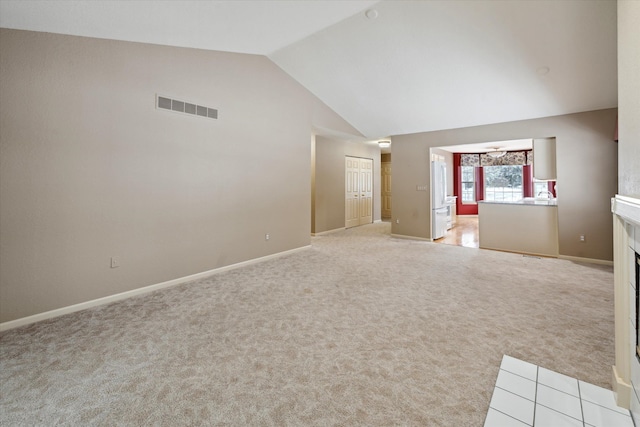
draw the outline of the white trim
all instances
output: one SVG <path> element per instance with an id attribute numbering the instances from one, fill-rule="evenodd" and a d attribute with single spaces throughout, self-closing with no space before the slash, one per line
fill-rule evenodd
<path id="1" fill-rule="evenodd" d="M 611 211 L 614 215 L 613 225 L 614 237 L 614 285 L 615 365 L 613 366 L 612 385 L 617 404 L 625 408 L 629 408 L 633 389 L 632 372 L 636 372 L 640 368 L 635 357 L 636 351 L 635 339 L 631 332 L 637 333 L 635 326 L 630 324 L 631 312 L 631 303 L 635 298 L 629 285 L 630 281 L 630 273 L 628 251 L 633 240 L 630 231 L 634 228 L 629 228 L 625 224 L 640 226 L 640 199 L 627 196 L 616 195 L 611 200 Z"/>
<path id="2" fill-rule="evenodd" d="M 311 236 L 315 236 L 313 237 L 325 235 L 345 230 L 345 227 L 341 227 L 331 230 L 329 230 L 317 233 L 311 233 Z"/>
<path id="3" fill-rule="evenodd" d="M 604 260 L 589 258 L 578 257 L 562 255 L 558 255 L 557 259 L 560 259 L 577 262 L 597 264 L 611 266 L 613 266 L 613 261 L 608 260 Z"/>
<path id="4" fill-rule="evenodd" d="M 611 212 L 623 218 L 624 220 L 636 223 L 636 224 L 640 225 L 640 199 L 638 199 L 626 196 L 617 195 L 611 199 Z"/>
<path id="5" fill-rule="evenodd" d="M 90 308 L 126 299 L 131 297 L 140 295 L 203 278 L 220 273 L 269 260 L 311 248 L 311 245 L 305 246 L 269 255 L 210 270 L 152 285 L 147 286 L 120 293 L 60 308 L 2 323 L 0 323 L 0 332 L 22 326 Z"/>
<path id="6" fill-rule="evenodd" d="M 616 399 L 616 404 L 621 407 L 626 409 L 630 409 L 630 403 L 632 391 L 632 387 L 629 383 L 624 381 L 619 374 L 616 366 L 614 365 L 612 368 L 612 387 L 615 399 Z"/>
<path id="7" fill-rule="evenodd" d="M 433 239 L 429 238 L 425 238 L 414 236 L 403 235 L 397 234 L 391 234 L 391 237 L 395 238 L 411 240 L 417 240 L 422 241 L 433 242 Z"/>
<path id="8" fill-rule="evenodd" d="M 632 360 L 636 359 L 631 355 L 635 353 L 635 343 L 631 345 L 631 336 L 632 326 L 630 322 L 631 301 L 635 301 L 635 296 L 631 297 L 629 277 L 629 259 L 627 255 L 629 239 L 628 231 L 625 226 L 625 221 L 619 216 L 613 215 L 614 263 L 614 346 L 615 364 L 613 368 L 612 387 L 618 405 L 629 409 L 632 371 Z"/>

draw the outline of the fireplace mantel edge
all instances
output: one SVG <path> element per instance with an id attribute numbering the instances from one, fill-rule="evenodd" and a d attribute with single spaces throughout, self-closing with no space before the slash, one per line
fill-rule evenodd
<path id="1" fill-rule="evenodd" d="M 627 196 L 617 195 L 611 199 L 611 209 L 612 213 L 619 216 L 623 219 L 634 223 L 640 226 L 640 199 Z"/>

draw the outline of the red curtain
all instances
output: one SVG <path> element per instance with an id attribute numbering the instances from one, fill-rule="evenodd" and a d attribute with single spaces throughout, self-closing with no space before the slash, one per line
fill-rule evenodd
<path id="1" fill-rule="evenodd" d="M 533 197 L 533 182 L 532 165 L 523 165 L 523 197 Z"/>

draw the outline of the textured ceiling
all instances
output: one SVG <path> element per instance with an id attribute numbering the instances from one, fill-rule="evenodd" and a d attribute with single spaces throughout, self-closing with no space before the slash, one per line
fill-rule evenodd
<path id="1" fill-rule="evenodd" d="M 267 55 L 271 53 L 363 10 L 377 1 L 312 1 L 244 0 L 222 1 L 197 0 L 0 0 L 0 27 L 74 35 L 242 53 Z"/>
<path id="2" fill-rule="evenodd" d="M 471 126 L 617 107 L 616 2 L 611 0 L 517 1 L 513 0 L 401 1 L 148 1 L 14 1 L 0 0 L 0 26 L 4 27 L 217 50 L 266 55 L 367 137 L 373 139 L 392 135 Z M 378 12 L 375 19 L 366 18 L 365 11 L 373 8 Z"/>

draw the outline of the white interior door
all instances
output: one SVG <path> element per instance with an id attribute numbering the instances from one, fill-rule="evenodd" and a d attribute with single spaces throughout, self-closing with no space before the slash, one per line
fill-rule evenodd
<path id="1" fill-rule="evenodd" d="M 360 202 L 359 225 L 372 223 L 373 219 L 372 211 L 373 207 L 373 190 L 372 186 L 373 170 L 373 159 L 360 159 Z"/>
<path id="2" fill-rule="evenodd" d="M 345 206 L 345 227 L 348 228 L 373 222 L 373 159 L 363 159 L 352 157 L 346 157 L 345 170 L 345 191 L 346 195 Z"/>
<path id="3" fill-rule="evenodd" d="M 359 173 L 360 167 L 358 158 L 346 157 L 345 184 L 346 199 L 345 202 L 345 227 L 348 228 L 359 225 L 360 218 L 359 209 L 359 202 L 360 194 L 359 183 L 360 185 Z"/>

